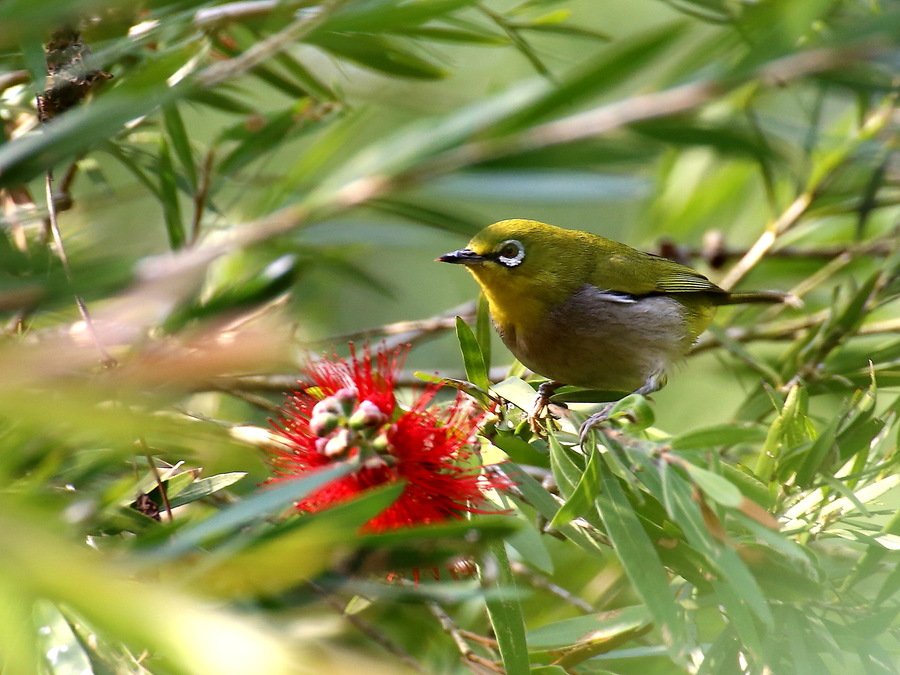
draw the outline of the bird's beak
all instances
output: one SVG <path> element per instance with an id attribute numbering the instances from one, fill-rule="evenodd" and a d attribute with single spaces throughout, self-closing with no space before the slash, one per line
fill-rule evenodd
<path id="1" fill-rule="evenodd" d="M 484 256 L 476 253 L 470 249 L 466 248 L 444 254 L 438 257 L 435 261 L 450 263 L 468 265 L 478 264 L 487 260 Z"/>

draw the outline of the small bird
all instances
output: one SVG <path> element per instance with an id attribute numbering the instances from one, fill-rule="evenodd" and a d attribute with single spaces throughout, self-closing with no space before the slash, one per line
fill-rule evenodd
<path id="1" fill-rule="evenodd" d="M 444 254 L 436 261 L 466 265 L 484 292 L 495 327 L 512 354 L 529 369 L 551 380 L 538 389 L 538 398 L 530 416 L 533 425 L 554 391 L 563 384 L 648 395 L 664 386 L 669 365 L 686 355 L 710 322 L 718 305 L 785 302 L 790 296 L 776 292 L 727 292 L 694 270 L 666 258 L 644 252 L 591 233 L 565 229 L 532 220 L 514 219 L 493 223 L 476 234 L 466 248 Z M 589 430 L 607 418 L 612 403 L 585 421 L 579 433 L 583 443 Z"/>

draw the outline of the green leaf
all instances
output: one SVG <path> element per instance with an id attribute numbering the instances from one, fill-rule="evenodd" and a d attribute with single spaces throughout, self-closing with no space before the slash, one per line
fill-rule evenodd
<path id="1" fill-rule="evenodd" d="M 482 100 L 437 120 L 428 119 L 408 125 L 391 136 L 367 145 L 329 174 L 322 176 L 321 168 L 325 157 L 331 155 L 353 139 L 366 138 L 372 125 L 370 120 L 360 116 L 350 118 L 342 125 L 336 126 L 287 174 L 293 183 L 298 180 L 315 178 L 316 186 L 302 203 L 309 209 L 328 207 L 336 195 L 361 181 L 394 176 L 416 167 L 425 159 L 457 146 L 466 139 L 520 109 L 523 104 L 532 101 L 546 89 L 545 83 L 529 83 L 514 87 L 486 100 Z"/>
<path id="2" fill-rule="evenodd" d="M 507 476 L 515 483 L 531 506 L 544 518 L 549 521 L 553 518 L 560 505 L 558 501 L 537 481 L 515 464 L 511 462 L 507 462 L 502 465 Z"/>
<path id="3" fill-rule="evenodd" d="M 208 599 L 202 600 L 191 596 L 186 588 L 155 582 L 114 565 L 102 553 L 54 534 L 29 511 L 23 513 L 5 501 L 0 512 L 0 558 L 6 563 L 0 570 L 0 587 L 4 612 L 0 617 L 3 634 L 23 641 L 4 644 L 4 668 L 23 666 L 22 673 L 45 672 L 46 660 L 42 659 L 40 668 L 28 668 L 34 661 L 18 645 L 37 648 L 37 627 L 33 622 L 35 603 L 48 600 L 71 612 L 101 636 L 112 636 L 117 653 L 130 649 L 133 655 L 151 651 L 160 671 L 176 673 L 216 673 L 220 675 L 244 675 L 257 669 L 270 675 L 286 675 L 296 671 L 296 659 L 314 663 L 316 658 L 298 644 L 290 645 L 274 633 L 248 623 L 247 617 L 228 607 L 212 607 Z M 147 620 L 147 616 L 166 616 L 169 630 L 160 630 L 157 622 Z M 59 561 L 65 561 L 66 573 L 60 574 Z M 136 671 L 131 666 L 121 672 Z"/>
<path id="4" fill-rule="evenodd" d="M 510 377 L 502 381 L 493 385 L 490 389 L 502 398 L 524 411 L 530 411 L 533 407 L 536 396 L 536 391 L 532 386 L 519 377 Z"/>
<path id="5" fill-rule="evenodd" d="M 249 74 L 259 79 L 292 99 L 305 99 L 308 95 L 307 88 L 285 77 L 276 70 L 265 64 L 259 64 L 248 70 Z M 217 40 L 216 45 L 222 52 L 234 58 L 260 42 L 261 36 L 257 31 L 239 30 L 231 30 L 231 37 L 234 41 Z"/>
<path id="6" fill-rule="evenodd" d="M 128 83 L 85 105 L 73 108 L 44 125 L 41 133 L 27 135 L 0 146 L 0 185 L 8 186 L 26 182 L 63 161 L 95 147 L 116 136 L 129 121 L 151 113 L 160 106 L 184 94 L 185 86 L 168 87 L 166 79 L 171 73 L 166 70 L 167 63 L 161 62 L 142 71 L 139 77 L 132 77 Z"/>
<path id="7" fill-rule="evenodd" d="M 197 480 L 192 483 L 186 488 L 169 498 L 169 505 L 173 508 L 201 499 L 225 488 L 237 482 L 247 475 L 246 472 L 229 472 Z"/>
<path id="8" fill-rule="evenodd" d="M 575 518 L 584 516 L 589 513 L 596 497 L 600 490 L 601 479 L 600 474 L 600 457 L 596 444 L 592 444 L 590 457 L 586 468 L 574 490 L 557 512 L 550 523 L 551 527 L 555 528 L 568 523 Z"/>
<path id="9" fill-rule="evenodd" d="M 681 451 L 688 450 L 708 449 L 723 446 L 730 446 L 742 444 L 756 444 L 761 443 L 766 439 L 767 427 L 763 425 L 754 423 L 727 423 L 704 428 L 688 431 L 671 439 L 669 443 L 673 450 Z"/>
<path id="10" fill-rule="evenodd" d="M 358 33 L 352 34 L 329 33 L 310 36 L 306 40 L 337 56 L 354 62 L 364 67 L 395 76 L 415 79 L 430 80 L 442 79 L 448 75 L 447 71 L 405 49 L 401 48 L 396 42 L 383 37 Z"/>
<path id="11" fill-rule="evenodd" d="M 822 431 L 809 448 L 801 457 L 799 466 L 796 471 L 795 481 L 800 488 L 808 488 L 812 487 L 819 471 L 823 469 L 830 457 L 836 458 L 838 449 L 836 443 L 836 434 L 842 420 L 840 416 L 834 416 L 830 421 L 828 427 Z"/>
<path id="12" fill-rule="evenodd" d="M 131 172 L 138 181 L 154 195 L 157 199 L 162 200 L 159 186 L 150 176 L 148 172 L 153 170 L 149 167 L 146 171 L 135 156 L 140 157 L 137 153 L 124 151 L 128 146 L 109 144 L 104 149 L 113 157 L 121 163 L 127 170 Z"/>
<path id="13" fill-rule="evenodd" d="M 680 465 L 685 468 L 698 487 L 709 497 L 720 504 L 730 508 L 739 508 L 744 498 L 739 488 L 724 477 L 720 475 L 697 466 L 687 461 Z"/>
<path id="14" fill-rule="evenodd" d="M 229 539 L 224 546 L 199 565 L 194 560 L 189 560 L 193 583 L 203 590 L 225 597 L 243 597 L 276 594 L 309 579 L 328 567 L 334 550 L 350 541 L 359 541 L 357 534 L 360 527 L 374 515 L 382 511 L 395 501 L 404 488 L 403 483 L 395 482 L 371 489 L 352 499 L 306 517 L 283 521 L 274 527 L 261 533 L 246 531 Z"/>
<path id="15" fill-rule="evenodd" d="M 507 673 L 528 673 L 530 668 L 523 612 L 516 588 L 515 577 L 510 568 L 504 543 L 500 541 L 489 544 L 482 567 L 483 584 L 488 591 L 485 601 L 491 625 L 497 641 L 504 667 Z"/>
<path id="16" fill-rule="evenodd" d="M 255 160 L 266 157 L 270 162 L 274 150 L 291 138 L 309 131 L 330 118 L 327 114 L 322 120 L 306 114 L 310 105 L 307 98 L 279 112 L 271 113 L 266 116 L 254 115 L 251 120 L 243 120 L 225 131 L 221 138 L 239 140 L 238 144 L 222 159 L 218 167 L 219 172 L 224 175 L 231 175 Z"/>
<path id="17" fill-rule="evenodd" d="M 783 406 L 778 416 L 769 428 L 765 443 L 757 461 L 755 472 L 763 481 L 770 481 L 774 472 L 781 470 L 785 455 L 791 450 L 814 439 L 815 430 L 811 426 L 805 413 L 808 396 L 805 387 L 795 383 L 789 390 Z"/>
<path id="18" fill-rule="evenodd" d="M 766 382 L 774 384 L 782 382 L 777 371 L 756 357 L 740 342 L 730 337 L 726 331 L 717 326 L 710 326 L 709 331 L 714 334 L 721 345 L 731 354 L 759 374 Z"/>
<path id="19" fill-rule="evenodd" d="M 739 673 L 743 669 L 739 665 L 741 642 L 736 636 L 733 627 L 725 627 L 705 650 L 703 662 L 696 675 L 721 675 L 725 673 L 730 675 Z"/>
<path id="20" fill-rule="evenodd" d="M 528 442 L 521 437 L 512 432 L 498 429 L 491 439 L 491 443 L 509 456 L 511 460 L 517 463 L 535 466 L 549 466 L 549 458 L 546 451 L 542 452 L 533 444 Z"/>
<path id="21" fill-rule="evenodd" d="M 410 220 L 428 225 L 444 231 L 461 234 L 471 237 L 482 228 L 483 224 L 473 218 L 468 218 L 461 214 L 459 208 L 452 211 L 439 209 L 429 205 L 418 203 L 409 199 L 392 198 L 373 199 L 365 204 L 370 208 L 383 212 L 397 215 Z"/>
<path id="22" fill-rule="evenodd" d="M 456 324 L 456 333 L 463 359 L 467 379 L 477 387 L 486 392 L 490 384 L 486 363 L 480 346 L 472 330 L 461 317 L 457 317 Z"/>
<path id="23" fill-rule="evenodd" d="M 482 2 L 478 8 L 505 33 L 513 47 L 517 50 L 525 57 L 535 70 L 535 71 L 549 80 L 553 81 L 550 71 L 544 63 L 533 46 L 520 35 L 520 30 L 513 25 L 505 16 L 491 9 Z"/>
<path id="24" fill-rule="evenodd" d="M 506 474 L 522 493 L 528 504 L 535 509 L 546 520 L 551 521 L 560 505 L 544 487 L 515 464 L 508 462 L 502 465 Z M 603 547 L 583 529 L 571 524 L 561 526 L 559 532 L 582 549 L 592 555 L 602 558 L 608 557 L 608 548 Z"/>
<path id="25" fill-rule="evenodd" d="M 724 476 L 735 485 L 752 501 L 769 509 L 775 505 L 775 499 L 767 484 L 763 482 L 746 467 L 722 462 L 720 466 Z"/>
<path id="26" fill-rule="evenodd" d="M 252 106 L 241 101 L 235 97 L 220 91 L 205 89 L 194 91 L 188 93 L 186 100 L 193 101 L 223 112 L 233 114 L 242 114 L 246 115 L 255 112 Z"/>
<path id="27" fill-rule="evenodd" d="M 631 77 L 671 45 L 683 31 L 682 27 L 670 25 L 648 31 L 634 38 L 618 42 L 599 58 L 587 64 L 574 73 L 566 77 L 564 81 L 505 121 L 499 131 L 513 132 L 545 120 L 563 110 L 570 110 L 582 102 L 612 88 Z"/>
<path id="28" fill-rule="evenodd" d="M 391 29 L 391 33 L 419 39 L 441 42 L 490 46 L 501 46 L 509 44 L 509 40 L 505 37 L 484 29 L 460 28 L 453 28 L 441 26 L 420 26 L 411 28 L 401 28 Z"/>
<path id="29" fill-rule="evenodd" d="M 601 468 L 602 490 L 597 499 L 597 507 L 624 570 L 661 631 L 663 639 L 673 656 L 679 660 L 683 659 L 688 647 L 688 637 L 685 630 L 686 624 L 683 611 L 676 602 L 664 568 L 652 543 L 647 536 L 632 507 L 615 476 L 604 464 Z"/>
<path id="30" fill-rule="evenodd" d="M 521 558 L 528 566 L 533 567 L 548 575 L 552 575 L 554 571 L 553 559 L 544 543 L 544 538 L 535 528 L 533 523 L 523 523 L 512 535 L 506 538 L 506 543 L 520 553 Z"/>
<path id="31" fill-rule="evenodd" d="M 334 480 L 350 473 L 357 468 L 350 464 L 341 464 L 334 467 L 311 472 L 300 478 L 282 481 L 270 486 L 232 506 L 224 509 L 202 522 L 180 531 L 167 544 L 142 554 L 159 560 L 177 557 L 191 551 L 209 540 L 267 517 L 277 515 L 307 495 Z"/>
<path id="32" fill-rule="evenodd" d="M 290 54 L 283 51 L 274 56 L 275 61 L 291 74 L 310 95 L 321 101 L 330 101 L 339 100 L 340 98 L 327 84 L 323 82 L 307 68 Z"/>
<path id="33" fill-rule="evenodd" d="M 177 179 L 168 146 L 164 136 L 160 136 L 157 173 L 159 180 L 159 193 L 162 204 L 164 218 L 170 246 L 173 250 L 183 247 L 187 240 L 187 235 L 184 229 L 179 201 Z"/>
<path id="34" fill-rule="evenodd" d="M 650 623 L 650 615 L 645 606 L 631 606 L 618 609 L 554 622 L 529 631 L 527 635 L 529 646 L 533 649 L 549 649 L 569 646 L 583 641 L 614 637 L 624 632 L 634 631 Z"/>
<path id="35" fill-rule="evenodd" d="M 416 370 L 414 374 L 417 379 L 425 382 L 443 385 L 466 393 L 475 398 L 486 399 L 486 392 L 467 381 L 453 378 L 442 377 L 428 373 L 424 373 Z"/>
<path id="36" fill-rule="evenodd" d="M 162 109 L 165 128 L 171 144 L 192 190 L 196 190 L 198 183 L 196 168 L 188 135 L 178 108 L 176 104 L 168 104 Z"/>
<path id="37" fill-rule="evenodd" d="M 689 147 L 698 146 L 708 146 L 725 156 L 749 157 L 758 161 L 773 159 L 773 148 L 768 144 L 762 143 L 759 137 L 733 121 L 718 124 L 681 117 L 669 117 L 667 118 L 650 120 L 631 125 L 631 129 L 637 133 L 673 146 L 681 145 Z"/>
<path id="38" fill-rule="evenodd" d="M 600 171 L 612 171 L 618 168 L 645 165 L 658 157 L 663 147 L 656 142 L 624 132 L 621 136 L 583 139 L 575 143 L 527 148 L 523 150 L 508 147 L 503 155 L 488 158 L 472 166 L 471 171 L 502 177 L 504 172 L 514 171 L 521 176 L 527 170 L 538 173 L 542 180 L 560 174 L 560 178 L 552 186 L 559 194 L 565 187 L 565 180 L 577 176 L 587 170 L 595 173 L 592 181 L 583 180 L 584 188 L 574 192 L 572 197 L 588 201 L 590 192 L 594 194 L 592 201 L 598 198 L 616 199 L 629 194 L 636 194 L 644 189 L 645 181 L 639 176 L 633 175 L 612 177 L 605 179 L 596 175 Z"/>
<path id="39" fill-rule="evenodd" d="M 550 451 L 551 467 L 558 486 L 563 496 L 569 499 L 581 480 L 585 468 L 575 461 L 572 453 L 560 443 L 555 434 L 550 434 L 548 440 Z M 583 462 L 583 457 L 579 456 L 579 460 Z"/>
<path id="40" fill-rule="evenodd" d="M 513 27 L 522 30 L 529 30 L 565 36 L 577 37 L 607 42 L 612 40 L 612 37 L 605 33 L 598 31 L 571 24 L 561 23 L 550 23 L 533 22 L 529 23 L 519 23 L 513 24 Z"/>
<path id="41" fill-rule="evenodd" d="M 385 30 L 393 30 L 400 27 L 416 26 L 450 13 L 455 10 L 475 4 L 477 0 L 364 0 L 337 6 L 337 10 L 331 13 L 323 24 L 317 28 L 314 34 L 359 31 L 366 33 L 373 33 Z"/>
<path id="42" fill-rule="evenodd" d="M 551 402 L 556 403 L 599 403 L 616 401 L 621 399 L 626 392 L 610 390 L 601 390 L 587 389 L 572 387 L 563 387 L 550 397 Z"/>
<path id="43" fill-rule="evenodd" d="M 489 311 L 489 304 L 485 295 L 480 293 L 478 299 L 476 311 L 476 316 L 475 335 L 482 353 L 486 371 L 489 374 L 491 365 L 491 352 L 493 333 L 493 325 Z"/>
<path id="44" fill-rule="evenodd" d="M 44 88 L 48 73 L 47 68 L 46 56 L 44 47 L 37 33 L 34 33 L 25 37 L 20 44 L 21 54 L 26 68 L 31 78 L 31 87 L 36 94 L 42 93 Z"/>
<path id="45" fill-rule="evenodd" d="M 753 650 L 759 652 L 763 645 L 754 637 L 753 618 L 747 613 L 748 609 L 767 626 L 771 626 L 773 622 L 772 614 L 756 581 L 736 552 L 726 544 L 717 540 L 710 530 L 693 498 L 693 487 L 674 472 L 667 472 L 665 484 L 667 497 L 666 506 L 672 518 L 682 529 L 689 543 L 703 554 L 708 564 L 720 577 L 714 584 L 738 630 L 749 631 L 743 636 Z"/>

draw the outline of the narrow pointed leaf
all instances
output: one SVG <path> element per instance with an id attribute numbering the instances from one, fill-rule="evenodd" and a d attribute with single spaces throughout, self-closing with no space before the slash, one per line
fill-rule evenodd
<path id="1" fill-rule="evenodd" d="M 601 468 L 602 490 L 597 499 L 597 507 L 626 574 L 657 624 L 667 645 L 674 654 L 684 654 L 687 648 L 686 625 L 682 609 L 676 602 L 665 571 L 654 546 L 647 536 L 617 479 L 604 464 Z"/>
<path id="2" fill-rule="evenodd" d="M 510 568 L 504 542 L 500 541 L 489 544 L 488 553 L 482 568 L 482 577 L 486 586 L 490 590 L 485 599 L 489 617 L 498 645 L 506 673 L 528 673 L 530 668 L 524 618 L 515 581 L 515 577 Z"/>
<path id="3" fill-rule="evenodd" d="M 473 331 L 461 317 L 457 317 L 456 324 L 456 333 L 463 359 L 467 378 L 475 386 L 486 392 L 490 386 L 486 363 L 479 344 Z"/>

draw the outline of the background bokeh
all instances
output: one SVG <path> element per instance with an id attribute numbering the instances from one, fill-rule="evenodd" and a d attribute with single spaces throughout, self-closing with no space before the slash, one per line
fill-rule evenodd
<path id="1" fill-rule="evenodd" d="M 577 0 L 347 0 L 343 2 L 8 2 L 0 4 L 0 200 L 0 302 L 4 328 L 0 360 L 0 672 L 18 673 L 398 672 L 721 673 L 898 673 L 897 389 L 900 385 L 897 120 L 900 8 L 891 1 Z M 484 355 L 497 394 L 515 402 L 532 391 L 476 307 L 477 285 L 461 268 L 433 262 L 492 221 L 526 217 L 597 234 L 680 259 L 727 286 L 795 292 L 803 307 L 724 308 L 693 354 L 619 433 L 580 449 L 566 425 L 547 441 L 520 427 L 521 409 L 506 406 L 480 442 L 486 458 L 512 476 L 519 464 L 541 481 L 497 502 L 508 515 L 397 535 L 356 535 L 384 495 L 368 495 L 333 513 L 281 518 L 311 483 L 266 498 L 268 423 L 310 359 L 360 343 L 411 341 L 398 396 L 408 402 L 423 386 L 413 371 L 478 382 Z M 408 568 L 443 568 L 454 553 L 478 562 L 479 577 L 408 583 Z M 41 125 L 34 101 L 69 83 L 76 97 Z M 143 496 L 162 508 L 162 490 L 183 504 L 157 521 L 137 507 Z M 476 329 L 477 350 L 457 331 L 457 311 Z M 56 199 L 51 213 L 44 192 L 50 170 Z M 407 582 L 384 583 L 400 567 Z"/>

